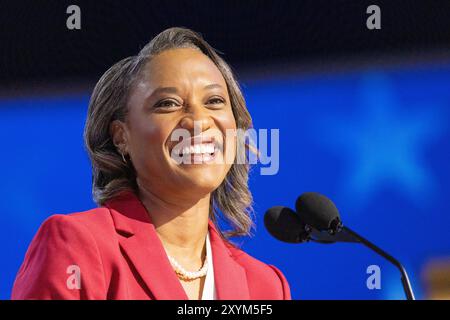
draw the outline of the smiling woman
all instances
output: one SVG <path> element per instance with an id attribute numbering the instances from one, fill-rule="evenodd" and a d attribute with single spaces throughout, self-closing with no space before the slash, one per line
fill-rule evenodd
<path id="1" fill-rule="evenodd" d="M 93 195 L 99 207 L 85 212 L 52 216 L 44 222 L 31 244 L 15 281 L 12 298 L 19 299 L 290 299 L 289 285 L 280 270 L 248 255 L 231 243 L 228 237 L 249 235 L 252 227 L 251 210 L 252 197 L 247 185 L 249 166 L 235 161 L 243 136 L 229 133 L 249 129 L 252 124 L 242 93 L 229 67 L 210 45 L 194 32 L 183 28 L 170 28 L 159 34 L 135 56 L 129 57 L 115 64 L 101 77 L 92 94 L 85 129 L 85 144 L 92 162 L 93 178 Z M 225 233 L 216 225 L 220 217 L 228 222 L 232 229 Z"/>

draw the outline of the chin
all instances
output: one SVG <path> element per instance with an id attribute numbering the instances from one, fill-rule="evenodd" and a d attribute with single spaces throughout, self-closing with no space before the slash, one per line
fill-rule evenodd
<path id="1" fill-rule="evenodd" d="M 207 194 L 212 192 L 220 186 L 224 179 L 224 177 L 217 177 L 217 171 L 213 171 L 213 172 L 201 174 L 198 173 L 194 175 L 190 175 L 186 176 L 187 181 L 189 186 L 186 186 L 193 191 L 197 192 L 200 194 Z"/>

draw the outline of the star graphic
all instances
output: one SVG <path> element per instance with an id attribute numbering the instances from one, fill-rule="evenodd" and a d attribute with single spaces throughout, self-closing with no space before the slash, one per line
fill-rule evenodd
<path id="1" fill-rule="evenodd" d="M 335 150 L 345 161 L 347 165 L 345 177 L 340 189 L 341 196 L 352 201 L 353 205 L 358 206 L 362 205 L 383 188 L 387 186 L 401 193 L 409 199 L 415 201 L 421 201 L 425 198 L 430 198 L 436 186 L 433 177 L 425 162 L 424 151 L 429 142 L 440 133 L 440 117 L 435 106 L 418 105 L 414 106 L 406 106 L 399 103 L 393 94 L 394 89 L 385 75 L 377 73 L 366 75 L 363 79 L 361 89 L 361 106 L 355 114 L 349 114 L 344 117 L 339 115 L 330 116 L 321 122 L 319 126 L 320 133 L 327 132 L 331 133 L 322 141 L 328 147 Z"/>

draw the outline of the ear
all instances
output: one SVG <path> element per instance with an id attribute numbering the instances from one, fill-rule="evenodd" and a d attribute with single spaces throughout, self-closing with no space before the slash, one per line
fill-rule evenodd
<path id="1" fill-rule="evenodd" d="M 127 143 L 127 134 L 126 127 L 125 123 L 119 120 L 114 120 L 110 125 L 110 133 L 113 143 L 117 148 L 119 152 L 126 154 L 128 153 L 127 148 L 128 150 Z"/>

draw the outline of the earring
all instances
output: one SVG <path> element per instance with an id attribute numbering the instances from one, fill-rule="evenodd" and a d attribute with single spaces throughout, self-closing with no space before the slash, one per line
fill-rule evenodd
<path id="1" fill-rule="evenodd" d="M 120 153 L 122 157 L 124 163 L 127 164 L 127 162 L 124 156 L 124 153 L 120 151 Z"/>

